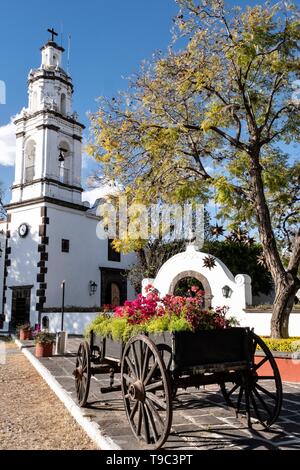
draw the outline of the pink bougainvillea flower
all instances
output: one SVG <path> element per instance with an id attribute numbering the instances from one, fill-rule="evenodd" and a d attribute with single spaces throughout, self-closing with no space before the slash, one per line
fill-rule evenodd
<path id="1" fill-rule="evenodd" d="M 191 288 L 191 291 L 195 293 L 199 291 L 199 287 L 195 285 L 194 284 Z"/>

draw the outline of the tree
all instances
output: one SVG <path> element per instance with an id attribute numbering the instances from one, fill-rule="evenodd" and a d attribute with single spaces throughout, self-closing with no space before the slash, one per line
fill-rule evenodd
<path id="1" fill-rule="evenodd" d="M 134 265 L 130 266 L 128 273 L 128 277 L 131 283 L 137 292 L 141 291 L 142 280 L 145 278 L 155 278 L 161 266 L 170 258 L 180 252 L 184 251 L 185 247 L 185 241 L 181 240 L 167 243 L 159 239 L 152 240 L 148 240 L 141 248 L 136 251 L 137 259 Z"/>
<path id="2" fill-rule="evenodd" d="M 227 240 L 221 241 L 217 240 L 206 241 L 202 250 L 202 251 L 210 254 L 222 260 L 234 276 L 241 273 L 250 275 L 252 282 L 252 291 L 253 295 L 258 295 L 261 293 L 268 295 L 272 289 L 272 279 L 268 270 L 263 266 L 258 263 L 257 259 L 262 253 L 262 249 L 260 245 L 256 243 L 249 245 L 235 241 Z"/>
<path id="3" fill-rule="evenodd" d="M 88 150 L 99 162 L 105 174 L 122 182 L 128 194 L 137 201 L 152 202 L 159 200 L 174 202 L 206 195 L 208 188 L 213 188 L 214 197 L 220 208 L 220 215 L 228 220 L 229 228 L 243 226 L 257 231 L 263 250 L 265 262 L 272 276 L 276 293 L 271 325 L 271 337 L 287 337 L 289 317 L 300 282 L 299 274 L 300 252 L 299 206 L 300 164 L 291 152 L 291 144 L 299 143 L 299 127 L 300 121 L 299 100 L 295 96 L 295 83 L 300 67 L 299 48 L 300 30 L 299 11 L 287 2 L 273 3 L 226 11 L 222 0 L 178 0 L 181 9 L 175 21 L 176 39 L 165 56 L 159 54 L 151 64 L 143 64 L 140 73 L 131 79 L 128 91 L 111 100 L 102 99 L 98 112 L 91 117 L 94 139 Z"/>

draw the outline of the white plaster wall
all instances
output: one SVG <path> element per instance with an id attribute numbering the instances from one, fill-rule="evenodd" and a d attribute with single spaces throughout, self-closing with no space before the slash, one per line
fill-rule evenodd
<path id="1" fill-rule="evenodd" d="M 154 286 L 160 293 L 162 297 L 169 293 L 172 282 L 181 272 L 190 271 L 199 273 L 206 278 L 211 288 L 212 294 L 212 307 L 229 306 L 229 314 L 234 315 L 241 310 L 252 303 L 251 284 L 251 280 L 249 276 L 240 273 L 235 278 L 225 265 L 219 259 L 215 258 L 216 266 L 210 269 L 203 266 L 204 259 L 208 254 L 197 251 L 193 245 L 190 245 L 185 252 L 176 255 L 170 259 L 161 267 L 154 282 Z M 223 297 L 222 288 L 226 285 L 232 289 L 232 294 L 230 298 Z"/>
<path id="2" fill-rule="evenodd" d="M 64 313 L 64 330 L 69 334 L 79 335 L 83 335 L 86 327 L 97 317 L 98 313 L 94 312 L 83 312 L 75 313 Z M 47 313 L 42 314 L 42 318 L 46 315 L 49 319 L 49 332 L 55 333 L 61 330 L 61 313 Z"/>
<path id="3" fill-rule="evenodd" d="M 45 105 L 45 99 L 52 101 L 56 111 L 61 112 L 60 105 L 61 94 L 65 94 L 66 98 L 66 110 L 68 114 L 71 113 L 72 107 L 72 103 L 71 84 L 66 84 L 59 80 L 49 80 L 43 69 L 39 69 L 29 75 L 29 80 L 33 75 L 35 79 L 38 77 L 40 78 L 29 85 L 29 109 L 31 113 L 44 109 Z M 71 82 L 70 78 L 65 74 L 56 70 L 54 72 L 56 77 L 60 77 Z"/>
<path id="4" fill-rule="evenodd" d="M 46 276 L 47 288 L 47 299 L 46 308 L 55 308 L 61 306 L 61 282 L 65 280 L 65 306 L 92 307 L 99 306 L 101 297 L 100 284 L 100 267 L 108 267 L 120 269 L 125 269 L 134 262 L 135 255 L 121 255 L 121 262 L 107 261 L 107 240 L 99 240 L 96 235 L 96 227 L 99 219 L 89 216 L 85 213 L 52 205 L 48 209 L 49 224 L 47 228 L 49 259 L 47 263 L 48 272 Z M 61 253 L 61 239 L 70 239 L 70 253 Z M 97 292 L 92 297 L 89 293 L 89 281 L 95 281 L 98 286 Z M 128 286 L 128 298 L 134 298 L 134 292 L 132 287 Z"/>
<path id="5" fill-rule="evenodd" d="M 237 317 L 239 321 L 241 326 L 246 327 L 254 328 L 255 333 L 259 335 L 270 336 L 271 326 L 271 313 L 264 312 L 252 313 L 254 312 L 248 313 L 244 312 L 237 313 L 236 317 Z M 289 336 L 300 336 L 300 313 L 293 313 L 290 315 L 289 328 Z"/>
<path id="6" fill-rule="evenodd" d="M 7 222 L 3 223 L 0 222 L 0 245 L 2 250 L 2 255 L 0 258 L 0 314 L 2 314 L 3 296 L 4 275 L 5 254 L 5 235 L 6 223 Z M 2 231 L 5 233 L 1 233 Z"/>
<path id="7" fill-rule="evenodd" d="M 49 113 L 46 115 L 40 114 L 24 121 L 17 121 L 16 128 L 17 137 L 16 150 L 15 179 L 13 186 L 17 186 L 25 182 L 25 153 L 26 143 L 33 138 L 36 144 L 35 174 L 34 179 L 48 178 L 58 180 L 60 179 L 58 158 L 61 142 L 67 142 L 70 152 L 70 161 L 71 161 L 68 184 L 79 187 L 81 186 L 81 167 L 82 163 L 81 148 L 81 141 L 72 138 L 74 134 L 81 138 L 82 133 L 82 129 L 79 125 L 67 121 L 58 116 Z M 40 182 L 34 184 L 26 185 L 22 188 L 19 187 L 13 188 L 11 202 L 14 203 L 44 196 L 51 197 L 79 204 L 81 201 L 81 192 L 53 184 L 46 184 Z M 49 129 L 44 129 L 43 125 L 50 126 L 55 126 L 59 128 L 59 132 Z"/>
<path id="8" fill-rule="evenodd" d="M 39 198 L 44 196 L 69 202 L 76 204 L 81 204 L 81 192 L 67 188 L 64 188 L 54 183 L 49 183 L 45 182 L 43 183 L 36 183 L 29 186 L 25 186 L 23 189 L 19 188 L 14 190 L 14 197 L 12 202 L 25 201 L 27 200 Z"/>
<path id="9" fill-rule="evenodd" d="M 36 279 L 38 270 L 37 265 L 39 258 L 38 248 L 39 240 L 38 228 L 41 220 L 40 211 L 40 205 L 37 206 L 20 208 L 13 211 L 10 226 L 11 237 L 7 243 L 11 248 L 11 252 L 10 257 L 11 261 L 11 265 L 8 269 L 7 284 L 8 288 L 6 294 L 7 302 L 5 308 L 5 313 L 10 321 L 11 314 L 12 291 L 9 287 L 14 287 L 28 285 L 33 285 L 31 296 L 30 320 L 33 325 L 37 322 L 36 303 L 36 291 L 38 284 Z M 25 238 L 21 238 L 18 233 L 19 226 L 24 222 L 28 223 L 30 232 Z"/>

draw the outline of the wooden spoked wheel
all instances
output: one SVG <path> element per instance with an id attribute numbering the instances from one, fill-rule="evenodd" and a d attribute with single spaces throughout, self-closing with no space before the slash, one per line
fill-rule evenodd
<path id="1" fill-rule="evenodd" d="M 86 342 L 81 343 L 78 350 L 76 361 L 76 368 L 73 373 L 75 377 L 75 384 L 78 403 L 81 408 L 86 406 L 89 393 L 91 376 L 90 348 L 88 342 L 84 341 Z"/>
<path id="2" fill-rule="evenodd" d="M 157 449 L 161 447 L 168 437 L 172 422 L 172 402 L 170 388 L 170 379 L 163 360 L 156 346 L 150 339 L 143 335 L 139 335 L 130 339 L 125 347 L 122 361 L 121 374 L 123 398 L 127 417 L 134 435 L 149 449 Z"/>
<path id="3" fill-rule="evenodd" d="M 221 390 L 227 404 L 236 410 L 236 415 L 243 414 L 247 416 L 248 426 L 251 428 L 254 423 L 257 422 L 265 428 L 269 428 L 276 420 L 280 414 L 282 403 L 282 384 L 280 374 L 276 363 L 271 352 L 262 339 L 250 331 L 252 362 L 250 369 L 237 373 L 235 383 L 231 384 L 221 384 Z M 259 346 L 264 355 L 255 358 L 255 352 Z"/>
<path id="4" fill-rule="evenodd" d="M 164 343 L 158 343 L 160 344 L 156 344 L 156 346 L 164 362 L 165 366 L 170 378 L 171 389 L 172 395 L 172 399 L 175 400 L 178 389 L 178 388 L 172 379 L 172 371 L 171 373 L 173 362 L 173 353 L 172 348 L 168 345 Z"/>

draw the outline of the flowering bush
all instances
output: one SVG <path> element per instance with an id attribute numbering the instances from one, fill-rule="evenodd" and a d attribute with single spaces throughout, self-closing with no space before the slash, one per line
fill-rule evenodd
<path id="1" fill-rule="evenodd" d="M 49 344 L 47 343 L 53 344 L 55 341 L 55 334 L 51 333 L 50 333 L 47 331 L 36 331 L 33 336 L 34 336 L 35 344 Z"/>
<path id="2" fill-rule="evenodd" d="M 124 306 L 116 307 L 113 315 L 107 313 L 107 311 L 95 319 L 87 329 L 87 333 L 92 330 L 97 334 L 101 336 L 111 336 L 115 340 L 126 340 L 130 337 L 141 332 L 158 333 L 166 331 L 195 331 L 202 330 L 223 329 L 238 324 L 234 318 L 227 319 L 226 314 L 228 310 L 225 306 L 215 309 L 204 309 L 204 292 L 200 290 L 197 286 L 192 286 L 187 297 L 168 295 L 161 299 L 153 286 L 149 285 L 146 289 L 146 296 L 140 295 L 134 300 L 125 302 Z"/>

